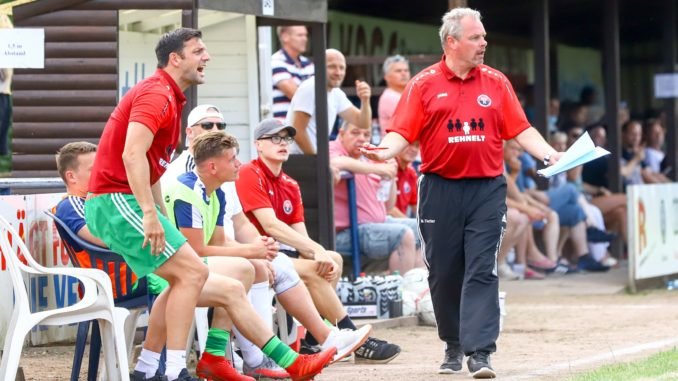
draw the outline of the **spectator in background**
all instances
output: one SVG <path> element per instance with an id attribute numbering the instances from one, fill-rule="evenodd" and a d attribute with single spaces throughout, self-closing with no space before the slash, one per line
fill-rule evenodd
<path id="1" fill-rule="evenodd" d="M 355 107 L 348 99 L 346 95 L 340 88 L 346 73 L 346 62 L 344 56 L 340 51 L 333 49 L 327 49 L 326 54 L 327 77 L 328 129 L 333 126 L 338 115 L 350 123 L 367 128 L 371 127 L 372 112 L 370 104 L 371 88 L 366 82 L 355 80 L 356 93 L 361 102 L 361 108 Z M 294 137 L 295 143 L 289 146 L 289 154 L 316 154 L 317 148 L 317 128 L 315 96 L 315 81 L 314 77 L 306 81 L 300 86 L 292 99 L 285 123 L 286 125 L 293 126 L 296 130 Z"/>
<path id="2" fill-rule="evenodd" d="M 386 215 L 386 205 L 395 205 L 395 198 L 393 178 L 396 174 L 396 163 L 392 161 L 376 163 L 362 156 L 360 149 L 364 144 L 370 141 L 371 130 L 343 122 L 338 138 L 330 143 L 330 165 L 342 171 L 348 171 L 354 174 L 355 182 L 359 241 L 361 254 L 372 259 L 388 258 L 388 271 L 398 271 L 403 274 L 415 267 L 424 267 L 423 257 L 417 249 L 420 245 L 417 241 L 417 221 L 412 218 L 394 218 Z M 349 257 L 351 250 L 351 239 L 349 215 L 348 195 L 345 181 L 340 181 L 335 185 L 334 200 L 337 251 Z M 382 196 L 380 189 L 385 180 L 391 191 Z"/>
<path id="3" fill-rule="evenodd" d="M 314 64 L 306 57 L 302 55 L 306 49 L 308 38 L 307 28 L 304 26 L 281 26 L 276 29 L 281 46 L 281 49 L 274 53 L 271 58 L 273 93 L 272 91 L 273 103 L 273 117 L 284 120 L 287 114 L 290 102 L 301 82 L 309 78 L 314 75 Z"/>
<path id="4" fill-rule="evenodd" d="M 379 98 L 378 109 L 378 113 L 381 136 L 384 136 L 388 127 L 390 127 L 390 122 L 401 95 L 411 77 L 408 60 L 404 57 L 400 55 L 389 56 L 384 62 L 383 67 L 384 78 L 387 87 Z"/>
<path id="5" fill-rule="evenodd" d="M 581 90 L 580 95 L 580 104 L 586 106 L 586 114 L 585 125 L 587 125 L 598 121 L 602 118 L 604 113 L 604 109 L 599 105 L 596 88 L 591 85 L 587 85 Z"/>
<path id="6" fill-rule="evenodd" d="M 417 184 L 418 176 L 412 164 L 418 156 L 420 149 L 418 141 L 409 145 L 395 157 L 398 167 L 397 166 L 396 183 L 396 201 L 394 206 L 389 210 L 388 214 L 393 217 L 398 217 L 403 218 L 416 216 L 416 209 L 418 201 L 418 188 Z"/>
<path id="7" fill-rule="evenodd" d="M 549 101 L 548 120 L 548 132 L 551 133 L 557 131 L 558 118 L 560 114 L 560 100 L 556 96 L 552 96 Z"/>
<path id="8" fill-rule="evenodd" d="M 666 132 L 659 119 L 647 119 L 643 125 L 643 139 L 645 146 L 645 154 L 646 162 L 650 170 L 654 173 L 663 176 L 661 169 L 661 163 L 666 155 L 663 150 L 665 137 Z"/>
<path id="9" fill-rule="evenodd" d="M 0 68 L 0 156 L 9 155 L 8 136 L 11 118 L 11 87 L 13 71 L 11 68 Z M 12 22 L 6 14 L 0 14 L 0 29 L 9 28 L 13 28 Z"/>
<path id="10" fill-rule="evenodd" d="M 622 126 L 622 146 L 621 173 L 624 179 L 624 185 L 659 183 L 669 182 L 667 178 L 660 173 L 653 173 L 648 166 L 645 155 L 645 146 L 642 142 L 642 127 L 641 122 L 634 120 L 630 120 Z"/>

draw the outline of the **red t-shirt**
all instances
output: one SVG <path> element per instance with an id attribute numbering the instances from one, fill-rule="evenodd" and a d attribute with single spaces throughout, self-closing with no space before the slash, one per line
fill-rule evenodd
<path id="1" fill-rule="evenodd" d="M 180 133 L 182 111 L 186 98 L 173 79 L 163 69 L 158 69 L 153 75 L 138 83 L 124 95 L 110 117 L 105 127 L 99 143 L 89 185 L 89 191 L 95 193 L 132 193 L 122 159 L 129 123 L 136 122 L 143 124 L 154 134 L 154 140 L 146 155 L 150 169 L 150 185 L 155 184 L 166 170 L 177 145 Z"/>
<path id="2" fill-rule="evenodd" d="M 430 66 L 411 79 L 402 95 L 393 117 L 391 127 L 387 130 L 398 133 L 411 143 L 420 139 L 422 163 L 421 173 L 434 173 L 449 179 L 495 177 L 503 173 L 503 140 L 511 139 L 530 126 L 508 79 L 501 73 L 485 65 L 475 66 L 463 81 L 446 66 L 443 55 L 441 62 Z"/>
<path id="3" fill-rule="evenodd" d="M 408 206 L 417 204 L 418 196 L 417 181 L 418 177 L 416 172 L 412 165 L 408 164 L 404 170 L 398 165 L 397 178 L 397 187 L 396 206 L 402 213 L 406 214 Z"/>
<path id="4" fill-rule="evenodd" d="M 304 211 L 300 188 L 297 182 L 282 171 L 279 176 L 275 176 L 260 159 L 255 159 L 240 168 L 239 178 L 236 182 L 236 189 L 245 214 L 256 227 L 262 236 L 266 233 L 252 212 L 262 208 L 272 208 L 279 220 L 289 225 L 300 222 L 304 222 Z"/>

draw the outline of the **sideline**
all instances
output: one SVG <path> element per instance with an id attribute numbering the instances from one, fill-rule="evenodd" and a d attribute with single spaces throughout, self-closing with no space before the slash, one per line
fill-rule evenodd
<path id="1" fill-rule="evenodd" d="M 541 376 L 565 375 L 560 373 L 564 370 L 581 371 L 584 366 L 599 363 L 599 365 L 608 365 L 607 360 L 613 360 L 613 364 L 621 361 L 622 357 L 639 353 L 651 350 L 665 349 L 678 344 L 678 338 L 671 338 L 619 349 L 614 349 L 608 352 L 597 355 L 566 362 L 555 364 L 542 369 L 537 370 L 524 374 L 513 376 L 501 377 L 502 380 L 509 381 L 513 381 L 526 380 Z M 501 369 L 498 374 L 501 376 Z M 571 376 L 575 375 L 573 371 Z"/>

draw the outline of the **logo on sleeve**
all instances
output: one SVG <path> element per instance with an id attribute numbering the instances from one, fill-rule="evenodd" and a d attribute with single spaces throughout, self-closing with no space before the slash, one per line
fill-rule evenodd
<path id="1" fill-rule="evenodd" d="M 293 209 L 293 208 L 292 204 L 290 200 L 285 200 L 283 204 L 283 211 L 288 215 L 292 213 Z"/>
<path id="2" fill-rule="evenodd" d="M 484 94 L 482 94 L 478 96 L 477 101 L 479 105 L 486 108 L 490 106 L 492 102 L 491 98 L 488 96 Z"/>

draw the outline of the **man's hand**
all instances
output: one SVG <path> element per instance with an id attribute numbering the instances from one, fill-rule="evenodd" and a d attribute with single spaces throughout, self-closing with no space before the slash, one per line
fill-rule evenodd
<path id="1" fill-rule="evenodd" d="M 329 282 L 333 280 L 337 277 L 339 268 L 337 263 L 324 251 L 320 251 L 315 253 L 315 260 L 317 264 L 316 272 L 326 280 Z"/>
<path id="2" fill-rule="evenodd" d="M 356 94 L 362 102 L 369 102 L 371 95 L 371 88 L 366 82 L 357 80 L 355 82 L 356 90 Z"/>
<path id="3" fill-rule="evenodd" d="M 531 222 L 540 221 L 545 219 L 546 215 L 543 211 L 538 208 L 533 206 L 527 205 L 526 207 L 525 205 L 524 213 L 526 213 Z"/>
<path id="4" fill-rule="evenodd" d="M 151 254 L 156 256 L 163 252 L 165 247 L 165 237 L 164 230 L 158 218 L 158 217 L 154 210 L 153 212 L 144 214 L 143 219 L 144 241 L 141 248 L 145 248 L 150 242 Z"/>
<path id="5" fill-rule="evenodd" d="M 280 247 L 278 242 L 271 237 L 264 236 L 260 236 L 260 239 L 266 248 L 266 260 L 270 261 L 274 260 L 277 256 L 279 252 Z"/>

